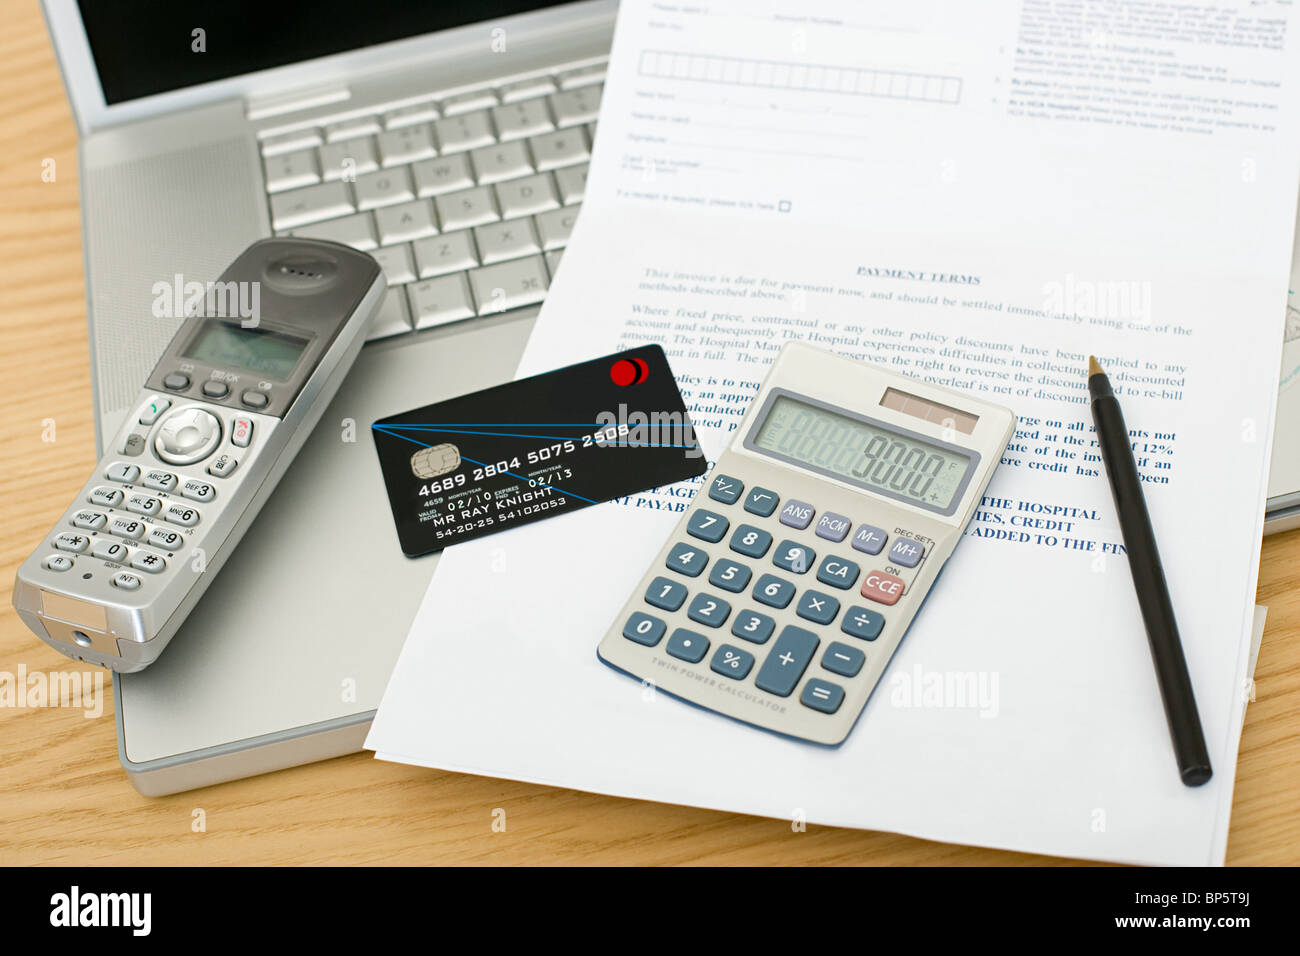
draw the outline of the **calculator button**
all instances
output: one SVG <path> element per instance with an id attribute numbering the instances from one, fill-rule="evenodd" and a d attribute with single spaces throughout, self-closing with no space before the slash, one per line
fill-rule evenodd
<path id="1" fill-rule="evenodd" d="M 57 535 L 53 543 L 56 549 L 78 553 L 86 551 L 90 544 L 90 540 L 87 536 L 68 532 Z"/>
<path id="2" fill-rule="evenodd" d="M 737 501 L 744 488 L 744 483 L 728 475 L 717 475 L 710 484 L 708 495 L 711 499 L 730 505 Z"/>
<path id="3" fill-rule="evenodd" d="M 773 563 L 786 570 L 795 573 L 807 573 L 816 557 L 814 550 L 791 540 L 784 540 L 777 547 L 773 556 Z"/>
<path id="4" fill-rule="evenodd" d="M 820 537 L 837 542 L 842 541 L 846 536 L 851 526 L 851 520 L 842 515 L 827 512 L 820 517 L 815 528 L 815 534 Z"/>
<path id="5" fill-rule="evenodd" d="M 227 477 L 234 472 L 239 463 L 231 455 L 223 453 L 215 458 L 209 465 L 206 470 L 210 474 L 217 477 Z"/>
<path id="6" fill-rule="evenodd" d="M 811 679 L 805 686 L 800 698 L 802 704 L 823 713 L 832 714 L 838 710 L 844 698 L 844 689 L 838 685 L 819 679 Z"/>
<path id="7" fill-rule="evenodd" d="M 778 608 L 783 608 L 789 605 L 795 592 L 795 587 L 791 582 L 785 581 L 770 574 L 765 574 L 759 578 L 754 588 L 753 595 L 755 599 L 761 603 Z"/>
<path id="8" fill-rule="evenodd" d="M 100 530 L 107 524 L 107 516 L 102 513 L 93 511 L 86 510 L 77 512 L 74 516 L 72 522 L 75 527 L 88 530 Z"/>
<path id="9" fill-rule="evenodd" d="M 117 563 L 125 563 L 129 552 L 127 546 L 121 542 L 108 539 L 102 539 L 97 541 L 93 549 L 93 556 L 100 559 Z"/>
<path id="10" fill-rule="evenodd" d="M 714 565 L 709 577 L 709 582 L 716 587 L 736 593 L 743 591 L 747 586 L 753 573 L 750 568 L 737 562 L 724 558 L 718 560 Z"/>
<path id="11" fill-rule="evenodd" d="M 840 605 L 837 599 L 827 594 L 814 590 L 806 590 L 801 596 L 796 608 L 796 615 L 819 624 L 830 624 L 838 613 Z"/>
<path id="12" fill-rule="evenodd" d="M 783 629 L 760 669 L 756 679 L 756 685 L 760 689 L 782 697 L 789 696 L 807 667 L 819 644 L 818 638 L 812 633 L 797 626 L 787 625 Z"/>
<path id="13" fill-rule="evenodd" d="M 692 620 L 710 627 L 720 627 L 730 615 L 731 607 L 726 601 L 705 593 L 699 593 L 692 601 L 688 609 L 688 617 Z"/>
<path id="14" fill-rule="evenodd" d="M 678 610 L 684 602 L 688 592 L 684 585 L 661 576 L 657 576 L 650 584 L 645 593 L 645 601 L 653 606 L 670 612 Z"/>
<path id="15" fill-rule="evenodd" d="M 751 670 L 755 660 L 754 656 L 748 652 L 728 644 L 722 644 L 711 659 L 710 669 L 716 673 L 738 680 L 744 679 Z"/>
<path id="16" fill-rule="evenodd" d="M 670 637 L 666 645 L 667 653 L 676 658 L 692 663 L 697 663 L 703 658 L 709 647 L 709 641 L 698 633 L 682 628 L 677 628 Z"/>
<path id="17" fill-rule="evenodd" d="M 759 558 L 765 555 L 771 544 L 772 540 L 771 534 L 751 525 L 743 524 L 736 529 L 730 540 L 730 549 L 752 558 Z"/>
<path id="18" fill-rule="evenodd" d="M 213 500 L 215 496 L 215 490 L 210 484 L 194 479 L 188 479 L 181 487 L 181 493 L 184 497 L 201 502 L 205 502 Z"/>
<path id="19" fill-rule="evenodd" d="M 141 579 L 136 575 L 124 571 L 118 573 L 111 579 L 111 583 L 115 586 L 123 590 L 132 591 L 138 589 L 141 585 Z"/>
<path id="20" fill-rule="evenodd" d="M 915 568 L 923 555 L 923 546 L 918 542 L 912 539 L 904 537 L 897 537 L 890 549 L 888 560 L 893 564 L 907 568 Z"/>
<path id="21" fill-rule="evenodd" d="M 779 501 L 779 496 L 774 492 L 766 488 L 756 487 L 748 493 L 743 506 L 745 511 L 764 517 L 768 517 L 774 512 Z"/>
<path id="22" fill-rule="evenodd" d="M 166 563 L 162 557 L 151 553 L 138 551 L 131 557 L 131 567 L 151 573 L 159 573 L 165 569 Z"/>
<path id="23" fill-rule="evenodd" d="M 903 580 L 895 576 L 879 571 L 872 571 L 865 578 L 860 592 L 862 596 L 882 604 L 889 605 L 896 604 L 901 596 L 904 586 Z"/>
<path id="24" fill-rule="evenodd" d="M 879 554 L 888 538 L 884 530 L 874 526 L 864 524 L 858 528 L 851 542 L 853 548 L 871 555 Z"/>
<path id="25" fill-rule="evenodd" d="M 165 492 L 173 490 L 177 484 L 177 477 L 172 473 L 154 470 L 145 473 L 142 484 L 148 488 Z"/>
<path id="26" fill-rule="evenodd" d="M 173 552 L 183 546 L 183 537 L 179 534 L 166 528 L 156 527 L 149 532 L 148 541 L 150 545 L 166 551 Z"/>
<path id="27" fill-rule="evenodd" d="M 107 531 L 113 535 L 134 540 L 140 539 L 146 531 L 146 526 L 143 522 L 125 515 L 117 515 L 112 518 Z"/>
<path id="28" fill-rule="evenodd" d="M 143 425 L 153 425 L 159 417 L 171 407 L 171 400 L 155 394 L 144 407 L 141 412 L 139 423 Z"/>
<path id="29" fill-rule="evenodd" d="M 237 417 L 232 421 L 231 432 L 231 443 L 237 447 L 246 447 L 250 444 L 253 428 L 252 420 L 246 417 Z"/>
<path id="30" fill-rule="evenodd" d="M 162 517 L 169 523 L 176 524 L 186 527 L 192 527 L 199 522 L 199 513 L 194 509 L 179 502 L 170 502 L 167 507 Z"/>
<path id="31" fill-rule="evenodd" d="M 201 390 L 204 395 L 211 398 L 223 398 L 229 394 L 230 388 L 225 382 L 213 380 L 209 380 L 203 384 Z"/>
<path id="32" fill-rule="evenodd" d="M 65 555 L 59 554 L 55 554 L 47 557 L 44 562 L 44 566 L 48 569 L 59 572 L 69 570 L 75 565 L 73 559 Z"/>
<path id="33" fill-rule="evenodd" d="M 697 509 L 688 520 L 687 531 L 691 536 L 713 543 L 719 542 L 724 535 L 729 525 L 729 521 L 725 517 L 704 509 Z"/>
<path id="34" fill-rule="evenodd" d="M 854 562 L 831 555 L 824 558 L 817 572 L 817 581 L 842 589 L 850 589 L 857 578 L 860 571 L 860 566 Z"/>
<path id="35" fill-rule="evenodd" d="M 162 503 L 159 499 L 143 494 L 132 494 L 127 500 L 126 506 L 128 511 L 147 516 L 154 516 L 160 513 L 162 509 Z"/>
<path id="36" fill-rule="evenodd" d="M 105 474 L 106 478 L 113 481 L 125 483 L 132 483 L 136 481 L 140 474 L 140 468 L 135 465 L 119 462 L 109 467 Z"/>
<path id="37" fill-rule="evenodd" d="M 93 504 L 109 507 L 114 507 L 120 505 L 124 497 L 123 492 L 117 489 L 104 487 L 96 487 L 87 498 Z"/>
<path id="38" fill-rule="evenodd" d="M 870 641 L 876 639 L 882 631 L 885 621 L 883 616 L 878 612 L 864 608 L 854 606 L 847 611 L 841 625 L 841 630 L 848 635 L 861 639 Z"/>
<path id="39" fill-rule="evenodd" d="M 188 375 L 178 372 L 171 372 L 166 375 L 163 380 L 164 387 L 171 390 L 180 391 L 189 387 L 190 383 L 190 379 Z"/>
<path id="40" fill-rule="evenodd" d="M 670 569 L 691 577 L 698 576 L 708 562 L 708 555 L 701 549 L 688 544 L 679 542 L 673 546 L 666 560 L 666 566 Z"/>
<path id="41" fill-rule="evenodd" d="M 773 632 L 775 624 L 773 619 L 757 612 L 745 610 L 739 613 L 733 622 L 731 633 L 736 636 L 758 644 L 765 643 Z"/>
<path id="42" fill-rule="evenodd" d="M 632 614 L 623 629 L 623 637 L 646 646 L 655 646 L 661 640 L 666 629 L 666 624 L 662 620 L 640 612 Z"/>
<path id="43" fill-rule="evenodd" d="M 846 677 L 854 677 L 859 673 L 865 661 L 865 653 L 859 649 L 840 642 L 832 642 L 827 649 L 821 660 L 821 666 L 828 671 Z"/>
<path id="44" fill-rule="evenodd" d="M 788 501 L 781 511 L 779 518 L 780 523 L 798 529 L 806 529 L 815 513 L 813 506 L 805 502 L 792 499 Z"/>

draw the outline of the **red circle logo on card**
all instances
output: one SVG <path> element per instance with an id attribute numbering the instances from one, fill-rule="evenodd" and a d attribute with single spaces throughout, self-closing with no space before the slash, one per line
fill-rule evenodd
<path id="1" fill-rule="evenodd" d="M 610 369 L 610 377 L 613 383 L 621 387 L 635 385 L 645 381 L 648 376 L 648 365 L 641 357 L 631 359 L 620 359 L 613 364 Z"/>

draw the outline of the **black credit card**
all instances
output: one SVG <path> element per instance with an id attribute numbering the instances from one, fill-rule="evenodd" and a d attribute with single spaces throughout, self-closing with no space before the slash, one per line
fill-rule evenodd
<path id="1" fill-rule="evenodd" d="M 424 555 L 456 543 L 704 474 L 707 465 L 665 355 L 658 345 L 648 345 L 494 387 L 375 422 L 371 427 L 402 550 L 409 557 Z"/>

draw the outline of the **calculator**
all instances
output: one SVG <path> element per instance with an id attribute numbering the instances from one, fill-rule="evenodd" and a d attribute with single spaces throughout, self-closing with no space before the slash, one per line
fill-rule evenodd
<path id="1" fill-rule="evenodd" d="M 790 342 L 779 353 L 736 433 L 601 642 L 597 654 L 603 662 L 669 694 L 765 730 L 832 747 L 844 741 L 969 522 L 1015 428 L 1012 410 L 799 342 Z"/>

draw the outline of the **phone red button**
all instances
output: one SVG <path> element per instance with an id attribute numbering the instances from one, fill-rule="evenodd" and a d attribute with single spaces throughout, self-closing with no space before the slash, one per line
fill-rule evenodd
<path id="1" fill-rule="evenodd" d="M 893 575 L 878 571 L 872 571 L 867 574 L 860 591 L 861 596 L 885 605 L 895 605 L 902 595 L 905 584 L 903 580 Z"/>

